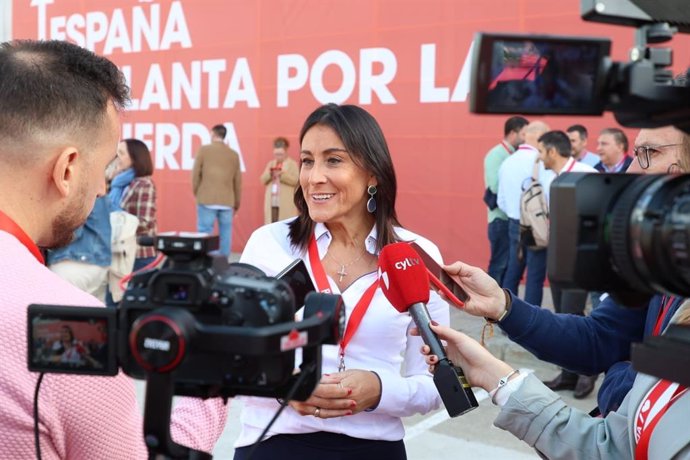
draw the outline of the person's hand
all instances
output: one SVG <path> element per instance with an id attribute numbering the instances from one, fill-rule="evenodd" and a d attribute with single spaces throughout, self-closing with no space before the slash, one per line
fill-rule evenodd
<path id="1" fill-rule="evenodd" d="M 468 298 L 465 302 L 464 310 L 468 313 L 475 316 L 481 316 L 493 319 L 498 319 L 506 308 L 506 301 L 505 294 L 502 289 L 493 278 L 481 269 L 458 261 L 452 264 L 443 266 L 443 269 L 464 289 L 468 296 Z"/>
<path id="2" fill-rule="evenodd" d="M 480 387 L 488 391 L 493 390 L 501 378 L 513 371 L 512 367 L 495 357 L 485 348 L 475 340 L 464 334 L 451 328 L 433 324 L 429 325 L 439 338 L 447 342 L 446 353 L 450 361 L 462 368 L 471 385 Z M 430 354 L 430 348 L 425 344 L 421 351 L 425 358 L 426 363 L 430 366 L 429 370 L 433 373 L 439 361 L 439 357 Z M 411 333 L 418 336 L 418 331 L 415 327 Z"/>
<path id="3" fill-rule="evenodd" d="M 355 369 L 332 374 L 327 374 L 322 377 L 321 381 L 307 401 L 289 401 L 290 406 L 302 415 L 317 416 L 321 418 L 331 418 L 352 415 L 377 404 L 380 399 L 381 389 L 378 377 L 369 371 Z"/>

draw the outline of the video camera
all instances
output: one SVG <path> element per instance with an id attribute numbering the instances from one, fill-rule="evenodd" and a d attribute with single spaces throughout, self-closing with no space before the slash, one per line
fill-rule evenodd
<path id="1" fill-rule="evenodd" d="M 29 369 L 33 371 L 99 375 L 116 375 L 120 367 L 128 376 L 147 380 L 145 419 L 146 439 L 150 449 L 174 457 L 186 457 L 186 449 L 173 443 L 168 434 L 172 394 L 206 398 L 251 395 L 306 401 L 321 378 L 321 345 L 339 343 L 344 324 L 344 309 L 340 296 L 313 292 L 314 288 L 301 260 L 291 264 L 284 274 L 290 281 L 268 277 L 255 267 L 239 263 L 228 264 L 227 258 L 208 254 L 218 247 L 218 236 L 160 235 L 154 239 L 155 247 L 168 257 L 162 268 L 137 273 L 130 281 L 119 308 L 101 308 L 31 305 L 28 310 Z M 302 347 L 302 361 L 299 372 L 295 372 L 295 350 Z M 302 322 L 294 320 L 296 308 L 305 306 Z"/>
<path id="2" fill-rule="evenodd" d="M 686 1 L 626 0 L 581 0 L 581 15 L 585 20 L 636 27 L 635 44 L 628 63 L 613 62 L 609 57 L 611 41 L 602 38 L 480 33 L 475 36 L 470 108 L 474 113 L 509 114 L 597 115 L 611 110 L 621 126 L 655 128 L 673 125 L 687 134 L 683 147 L 690 155 L 690 90 L 686 75 L 674 79 L 671 70 L 672 50 L 648 45 L 668 42 L 676 32 L 690 33 L 690 13 Z M 690 175 L 636 175 L 567 173 L 559 176 L 551 185 L 550 242 L 548 253 L 549 279 L 564 288 L 572 287 L 607 292 L 620 304 L 632 307 L 644 306 L 656 292 L 690 297 Z M 633 361 L 637 370 L 690 385 L 690 326 L 672 325 L 664 335 L 633 346 Z"/>

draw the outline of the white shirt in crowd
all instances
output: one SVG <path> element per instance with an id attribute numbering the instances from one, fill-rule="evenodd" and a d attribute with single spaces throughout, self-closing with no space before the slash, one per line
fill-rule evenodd
<path id="1" fill-rule="evenodd" d="M 504 211 L 509 218 L 519 220 L 520 216 L 520 197 L 523 190 L 529 183 L 529 179 L 532 174 L 534 164 L 538 156 L 538 152 L 536 148 L 527 144 L 523 144 L 502 163 L 499 169 L 497 202 L 500 209 Z M 549 191 L 551 183 L 555 177 L 554 171 L 544 169 L 543 162 L 539 162 L 539 173 L 538 178 L 543 187 L 547 201 L 549 200 Z"/>
<path id="2" fill-rule="evenodd" d="M 598 154 L 588 151 L 587 150 L 583 157 L 578 162 L 583 163 L 592 167 L 596 166 L 601 160 Z"/>
<path id="3" fill-rule="evenodd" d="M 565 172 L 574 172 L 595 173 L 600 172 L 593 167 L 585 163 L 578 161 L 577 162 L 572 156 L 565 164 L 561 170 L 558 174 L 559 175 Z"/>

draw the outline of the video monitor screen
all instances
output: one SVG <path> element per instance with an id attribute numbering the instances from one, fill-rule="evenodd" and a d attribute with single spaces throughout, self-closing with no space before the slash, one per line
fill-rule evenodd
<path id="1" fill-rule="evenodd" d="M 606 59 L 610 50 L 610 41 L 605 39 L 566 37 L 528 36 L 493 34 L 478 34 L 475 40 L 475 48 L 471 95 L 471 110 L 476 113 L 537 114 L 576 114 L 597 115 L 602 113 L 605 101 L 600 97 L 606 74 Z"/>
<path id="2" fill-rule="evenodd" d="M 115 343 L 115 311 L 104 308 L 98 308 L 31 305 L 29 309 L 28 321 L 28 366 L 31 371 L 72 373 L 98 375 L 116 375 L 117 369 Z"/>

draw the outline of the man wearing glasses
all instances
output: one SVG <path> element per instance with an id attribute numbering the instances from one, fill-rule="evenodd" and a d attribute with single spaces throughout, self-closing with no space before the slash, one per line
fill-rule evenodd
<path id="1" fill-rule="evenodd" d="M 638 161 L 629 167 L 628 172 L 633 173 L 650 173 L 650 168 L 655 173 L 667 172 L 668 173 L 678 173 L 683 172 L 680 163 L 680 154 L 683 150 L 683 146 L 684 142 L 688 142 L 688 136 L 676 128 L 669 127 L 654 129 L 642 129 L 637 136 L 633 150 L 634 155 Z M 690 145 L 685 146 L 686 150 Z"/>

